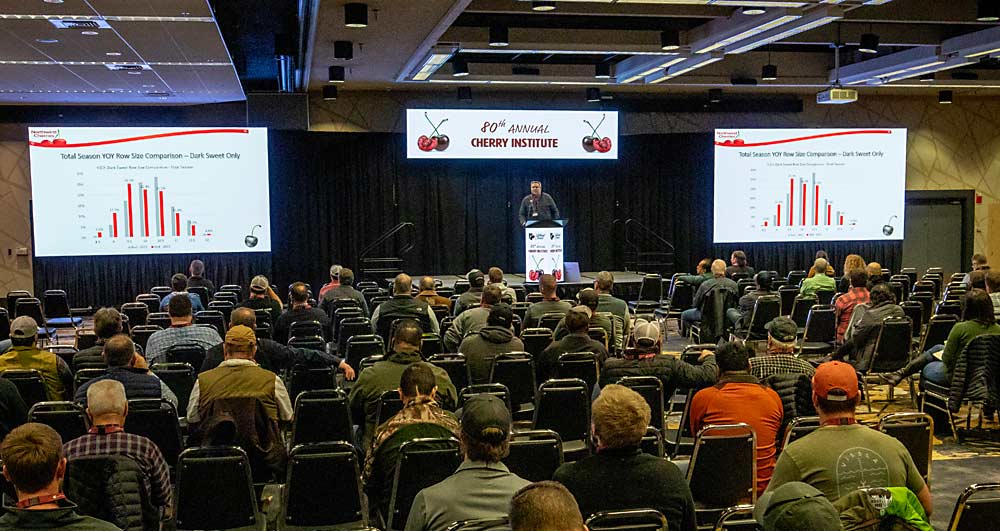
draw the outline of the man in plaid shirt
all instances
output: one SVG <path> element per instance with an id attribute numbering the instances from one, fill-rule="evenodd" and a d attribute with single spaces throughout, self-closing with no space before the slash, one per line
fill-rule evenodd
<path id="1" fill-rule="evenodd" d="M 167 361 L 167 353 L 170 348 L 181 343 L 198 345 L 207 350 L 221 343 L 222 339 L 215 328 L 193 325 L 193 315 L 191 301 L 186 297 L 175 297 L 169 302 L 168 309 L 172 325 L 168 329 L 155 332 L 149 337 L 144 354 L 147 364 L 151 366 L 157 363 Z"/>
<path id="2" fill-rule="evenodd" d="M 815 374 L 815 368 L 805 360 L 795 357 L 795 352 L 797 332 L 797 325 L 791 318 L 784 316 L 779 316 L 765 326 L 768 331 L 767 354 L 750 358 L 750 374 L 761 380 L 776 374 L 804 374 L 811 377 Z"/>
<path id="3" fill-rule="evenodd" d="M 68 462 L 78 457 L 115 455 L 128 457 L 134 460 L 143 474 L 152 505 L 161 509 L 163 518 L 168 518 L 171 510 L 171 488 L 168 468 L 161 452 L 151 440 L 135 434 L 123 432 L 123 427 L 128 408 L 124 387 L 120 381 L 107 379 L 97 382 L 90 386 L 87 392 L 87 413 L 91 420 L 91 427 L 88 433 L 64 444 L 63 450 Z"/>

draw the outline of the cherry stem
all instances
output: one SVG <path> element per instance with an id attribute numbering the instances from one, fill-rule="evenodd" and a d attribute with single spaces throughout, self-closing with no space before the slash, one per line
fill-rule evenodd
<path id="1" fill-rule="evenodd" d="M 596 138 L 597 135 L 597 132 L 593 125 L 587 120 L 583 120 L 587 125 L 591 127 L 593 134 Z"/>
<path id="2" fill-rule="evenodd" d="M 444 123 L 448 121 L 448 120 L 449 119 L 445 118 L 435 127 L 434 128 L 434 135 L 439 136 L 441 136 L 438 130 L 439 127 Z M 433 128 L 433 123 L 432 126 Z"/>

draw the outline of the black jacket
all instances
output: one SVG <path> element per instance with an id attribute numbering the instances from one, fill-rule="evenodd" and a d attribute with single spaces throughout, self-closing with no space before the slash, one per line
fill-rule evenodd
<path id="1" fill-rule="evenodd" d="M 466 337 L 459 346 L 458 352 L 466 356 L 468 366 L 470 371 L 473 384 L 488 383 L 493 360 L 498 354 L 512 352 L 519 352 L 524 350 L 523 342 L 514 336 L 510 329 L 499 326 L 486 326 L 477 333 Z"/>
<path id="2" fill-rule="evenodd" d="M 601 387 L 615 383 L 622 377 L 633 376 L 654 376 L 662 380 L 664 397 L 671 397 L 677 388 L 687 388 L 695 390 L 713 385 L 718 380 L 718 369 L 714 355 L 708 355 L 700 365 L 695 366 L 668 355 L 658 355 L 653 358 L 641 359 L 612 358 L 607 361 L 602 368 L 599 381 Z"/>
<path id="3" fill-rule="evenodd" d="M 957 413 L 961 406 L 963 398 L 967 400 L 984 400 L 995 409 L 1000 407 L 1000 335 L 981 335 L 971 340 L 958 356 L 952 376 L 948 400 L 948 406 L 951 411 Z"/>
<path id="4" fill-rule="evenodd" d="M 283 369 L 288 369 L 296 365 L 303 365 L 311 367 L 339 366 L 342 360 L 340 357 L 313 349 L 290 347 L 269 339 L 258 339 L 258 346 L 255 356 L 255 360 L 261 367 L 277 374 Z M 218 367 L 224 359 L 223 344 L 220 343 L 207 351 L 202 365 L 198 372 L 201 373 Z"/>
<path id="5" fill-rule="evenodd" d="M 603 365 L 609 356 L 608 352 L 602 343 L 592 339 L 585 333 L 579 333 L 568 335 L 559 340 L 552 343 L 543 351 L 535 361 L 536 365 L 536 378 L 539 385 L 549 379 L 556 378 L 558 359 L 561 354 L 580 352 L 590 352 L 595 354 L 599 365 Z"/>

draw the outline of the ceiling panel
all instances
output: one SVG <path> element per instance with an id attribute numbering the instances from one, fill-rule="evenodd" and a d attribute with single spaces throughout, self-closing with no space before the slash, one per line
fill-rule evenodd
<path id="1" fill-rule="evenodd" d="M 191 62 L 195 63 L 206 62 L 229 63 L 230 57 L 214 23 L 198 22 L 111 22 L 112 27 L 129 43 L 146 62 Z"/>
<path id="2" fill-rule="evenodd" d="M 48 20 L 40 19 L 13 19 L 0 21 L 0 27 L 17 41 L 1 48 L 5 52 L 9 49 L 15 52 L 29 50 L 34 53 L 43 55 L 45 59 L 55 61 L 66 61 L 135 62 L 140 59 L 129 49 L 127 44 L 113 31 L 105 29 L 96 30 L 96 35 L 85 35 L 81 30 L 56 28 Z M 107 56 L 107 52 L 123 54 L 120 56 Z"/>
<path id="3" fill-rule="evenodd" d="M 87 15 L 92 16 L 98 14 L 88 5 L 89 2 L 81 0 L 65 0 L 61 3 L 50 3 L 39 0 L 0 0 L 0 14 L 27 15 Z"/>
<path id="4" fill-rule="evenodd" d="M 171 17 L 213 17 L 211 9 L 205 0 L 89 0 L 96 10 L 105 16 L 148 16 Z"/>

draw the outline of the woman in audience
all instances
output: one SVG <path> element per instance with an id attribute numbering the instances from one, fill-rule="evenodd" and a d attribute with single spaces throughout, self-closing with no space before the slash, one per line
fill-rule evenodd
<path id="1" fill-rule="evenodd" d="M 953 327 L 944 345 L 936 345 L 911 361 L 908 365 L 901 369 L 883 377 L 890 385 L 896 385 L 907 377 L 920 372 L 921 378 L 942 386 L 950 386 L 952 374 L 959 355 L 968 343 L 981 334 L 1000 334 L 1000 325 L 996 324 L 992 302 L 989 296 L 985 291 L 974 289 L 965 294 L 963 320 Z"/>
<path id="2" fill-rule="evenodd" d="M 745 252 L 741 250 L 736 250 L 732 252 L 730 262 L 731 265 L 726 268 L 726 275 L 731 278 L 736 274 L 744 275 L 744 278 L 749 278 L 753 277 L 755 273 L 755 269 L 749 266 L 747 256 Z"/>
<path id="3" fill-rule="evenodd" d="M 842 271 L 843 276 L 838 284 L 837 291 L 841 293 L 845 293 L 851 288 L 849 277 L 852 270 L 860 270 L 865 271 L 867 265 L 864 259 L 860 255 L 854 254 L 849 254 L 846 258 L 844 264 L 844 268 Z"/>
<path id="4" fill-rule="evenodd" d="M 818 250 L 815 255 L 815 259 L 823 258 L 829 262 L 828 253 L 824 250 Z M 814 267 L 811 267 L 807 274 L 807 278 L 811 278 L 815 276 L 816 272 Z M 835 276 L 834 269 L 831 264 L 825 273 L 829 276 Z"/>

